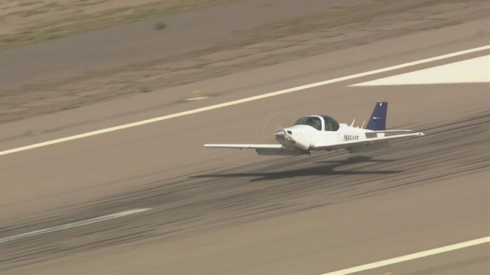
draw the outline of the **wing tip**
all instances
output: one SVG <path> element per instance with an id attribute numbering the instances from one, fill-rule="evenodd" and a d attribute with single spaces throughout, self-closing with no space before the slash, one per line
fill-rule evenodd
<path id="1" fill-rule="evenodd" d="M 220 144 L 204 144 L 204 147 L 209 148 L 218 148 L 224 145 Z"/>

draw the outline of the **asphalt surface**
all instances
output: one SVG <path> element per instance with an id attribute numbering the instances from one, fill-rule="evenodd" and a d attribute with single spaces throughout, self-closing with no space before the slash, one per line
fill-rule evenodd
<path id="1" fill-rule="evenodd" d="M 0 157 L 1 217 L 0 239 L 131 209 L 152 208 L 138 214 L 0 243 L 0 271 L 9 274 L 319 274 L 487 236 L 490 232 L 489 165 L 490 114 L 488 84 L 426 85 L 387 87 L 352 87 L 348 85 L 382 77 L 488 54 L 484 51 L 476 53 L 220 109 Z M 476 21 L 371 44 L 172 88 L 162 93 L 142 95 L 8 124 L 9 133 L 2 132 L 0 145 L 5 149 L 231 100 L 445 54 L 489 44 L 489 37 L 475 30 L 488 28 L 487 21 Z M 427 133 L 426 137 L 395 143 L 392 149 L 356 156 L 339 152 L 289 158 L 257 157 L 254 152 L 206 150 L 201 145 L 208 142 L 253 143 L 270 141 L 268 119 L 278 114 L 293 120 L 298 116 L 317 113 L 330 115 L 343 122 L 367 119 L 377 99 L 389 101 L 388 127 L 409 128 Z M 488 244 L 389 267 L 378 272 L 397 274 L 489 274 Z M 179 98 L 197 87 L 215 92 L 208 100 L 183 103 Z"/>

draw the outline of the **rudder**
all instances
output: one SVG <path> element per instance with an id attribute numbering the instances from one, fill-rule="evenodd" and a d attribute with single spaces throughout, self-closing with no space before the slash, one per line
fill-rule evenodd
<path id="1" fill-rule="evenodd" d="M 370 118 L 368 124 L 366 128 L 367 129 L 375 131 L 386 130 L 386 120 L 387 114 L 388 102 L 377 102 Z"/>

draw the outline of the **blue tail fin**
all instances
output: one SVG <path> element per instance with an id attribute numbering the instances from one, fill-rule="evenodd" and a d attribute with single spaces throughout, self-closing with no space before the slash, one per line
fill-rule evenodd
<path id="1" fill-rule="evenodd" d="M 366 129 L 377 131 L 382 130 L 386 130 L 386 122 L 387 112 L 388 102 L 377 102 L 370 118 L 367 126 Z"/>

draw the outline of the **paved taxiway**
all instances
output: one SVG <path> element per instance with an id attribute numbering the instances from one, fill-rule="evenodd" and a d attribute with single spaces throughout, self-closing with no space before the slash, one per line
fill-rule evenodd
<path id="1" fill-rule="evenodd" d="M 319 274 L 465 241 L 490 235 L 488 169 L 490 163 L 488 83 L 478 84 L 378 87 L 348 87 L 352 84 L 488 54 L 488 50 L 461 56 L 257 101 L 0 157 L 2 189 L 10 190 L 1 194 L 2 238 L 131 209 L 152 208 L 142 213 L 60 231 L 25 238 L 2 244 L 0 260 L 2 271 L 25 274 L 156 273 L 181 274 Z M 457 26 L 358 47 L 345 52 L 338 52 L 175 88 L 164 95 L 148 95 L 61 113 L 13 124 L 12 131 L 21 133 L 36 126 L 46 130 L 27 137 L 5 137 L 1 145 L 6 149 L 148 118 L 291 87 L 358 73 L 490 44 L 489 38 L 475 30 L 475 26 L 489 28 L 482 22 Z M 206 142 L 260 142 L 269 139 L 265 120 L 277 113 L 286 113 L 293 118 L 312 113 L 326 113 L 346 122 L 367 118 L 376 100 L 390 101 L 389 126 L 426 131 L 428 137 L 396 143 L 396 149 L 369 154 L 367 158 L 354 158 L 341 152 L 294 158 L 259 158 L 252 152 L 205 150 L 201 145 Z M 416 262 L 390 266 L 387 272 L 419 272 L 436 269 L 438 273 L 465 272 L 488 273 L 488 245 L 465 250 L 465 264 L 452 254 L 441 254 L 431 263 Z M 218 91 L 209 100 L 154 107 L 155 98 L 160 96 L 170 102 L 196 86 L 209 91 L 235 90 L 221 95 Z M 153 106 L 145 111 L 127 113 L 127 109 L 146 106 Z M 83 124 L 67 125 L 67 121 L 75 121 L 85 112 Z M 468 28 L 466 33 L 458 32 L 455 28 Z M 419 41 L 407 46 L 406 41 Z"/>

